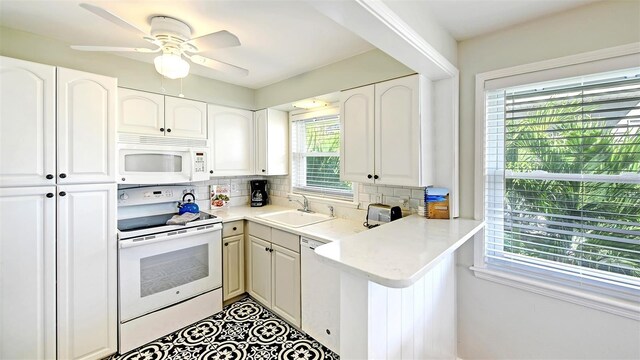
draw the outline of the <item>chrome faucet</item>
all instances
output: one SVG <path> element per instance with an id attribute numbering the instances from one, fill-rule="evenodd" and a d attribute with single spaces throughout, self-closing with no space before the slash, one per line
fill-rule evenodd
<path id="1" fill-rule="evenodd" d="M 311 213 L 314 212 L 309 209 L 309 203 L 308 198 L 304 195 L 300 194 L 303 198 L 303 202 L 300 201 L 296 199 L 296 200 L 289 198 L 289 201 L 295 201 L 299 203 L 303 208 L 302 209 L 298 209 L 298 211 L 300 211 L 308 213 Z"/>

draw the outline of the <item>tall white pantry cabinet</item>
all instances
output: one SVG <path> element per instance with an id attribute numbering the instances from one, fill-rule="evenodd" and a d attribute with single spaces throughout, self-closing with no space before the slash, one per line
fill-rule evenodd
<path id="1" fill-rule="evenodd" d="M 98 359 L 115 352 L 117 347 L 117 271 L 115 155 L 115 120 L 117 79 L 4 57 L 0 57 L 0 294 L 0 359 Z"/>

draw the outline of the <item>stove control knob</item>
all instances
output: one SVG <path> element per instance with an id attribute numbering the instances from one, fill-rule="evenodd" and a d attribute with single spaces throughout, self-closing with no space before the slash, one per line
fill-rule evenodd
<path id="1" fill-rule="evenodd" d="M 120 197 L 120 200 L 126 200 L 130 197 L 125 193 L 124 192 L 120 195 L 119 199 Z"/>

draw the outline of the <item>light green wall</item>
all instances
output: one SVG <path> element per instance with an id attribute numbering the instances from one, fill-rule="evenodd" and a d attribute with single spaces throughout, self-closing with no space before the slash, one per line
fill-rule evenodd
<path id="1" fill-rule="evenodd" d="M 379 50 L 373 50 L 255 90 L 191 74 L 183 80 L 183 92 L 185 97 L 216 104 L 248 109 L 259 109 L 283 104 L 302 99 L 405 75 L 414 72 Z M 152 65 L 123 57 L 105 53 L 80 52 L 70 49 L 66 43 L 34 34 L 0 26 L 0 55 L 41 63 L 65 67 L 110 76 L 117 77 L 120 86 L 152 92 L 161 93 L 161 78 Z M 168 95 L 179 95 L 179 81 L 164 79 L 164 87 Z"/>
<path id="2" fill-rule="evenodd" d="M 31 61 L 116 77 L 120 86 L 153 92 L 161 93 L 161 77 L 155 70 L 153 65 L 106 53 L 82 52 L 70 49 L 68 44 L 52 39 L 26 32 L 0 26 L 0 55 Z M 211 103 L 241 108 L 253 109 L 255 90 L 191 74 L 183 80 L 183 92 L 185 97 Z M 171 80 L 165 79 L 164 84 L 167 95 L 179 95 L 179 80 Z"/>
<path id="3" fill-rule="evenodd" d="M 371 51 L 334 63 L 256 90 L 255 103 L 257 109 L 275 106 L 311 97 L 381 81 L 414 73 L 413 71 L 378 49 Z"/>
<path id="4" fill-rule="evenodd" d="M 464 359 L 640 359 L 640 322 L 593 309 L 476 278 L 469 268 L 473 263 L 474 244 L 470 241 L 459 250 L 457 259 L 458 315 L 458 356 Z M 581 53 L 640 41 L 640 1 L 617 1 L 609 0 L 591 4 L 494 33 L 460 42 L 458 48 L 458 63 L 461 74 L 460 87 L 460 177 L 461 217 L 473 217 L 474 193 L 473 185 L 475 148 L 474 140 L 475 126 L 475 75 L 483 72 Z"/>

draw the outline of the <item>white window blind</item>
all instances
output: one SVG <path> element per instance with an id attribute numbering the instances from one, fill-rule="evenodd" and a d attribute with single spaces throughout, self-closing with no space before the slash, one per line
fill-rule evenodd
<path id="1" fill-rule="evenodd" d="M 485 202 L 485 262 L 490 265 L 579 288 L 614 289 L 625 299 L 637 298 L 640 287 L 640 69 L 635 69 L 486 92 Z"/>
<path id="2" fill-rule="evenodd" d="M 349 200 L 353 200 L 353 192 L 351 182 L 340 181 L 340 123 L 338 114 L 321 117 L 292 121 L 292 185 L 294 193 L 309 193 Z"/>

